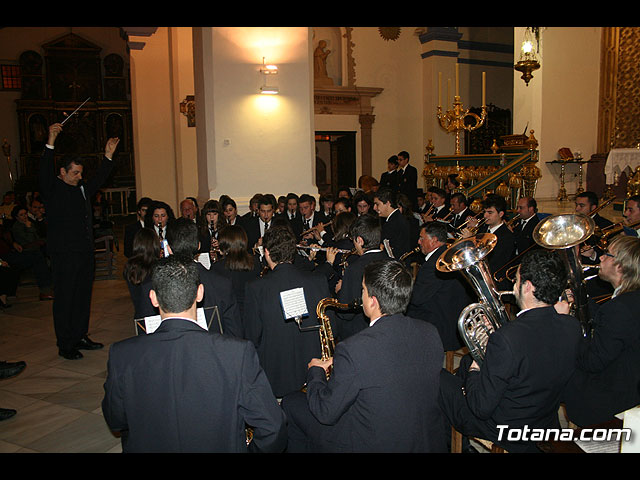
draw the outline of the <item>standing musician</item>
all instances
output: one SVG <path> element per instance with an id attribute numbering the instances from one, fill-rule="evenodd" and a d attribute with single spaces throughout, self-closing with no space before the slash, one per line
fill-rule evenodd
<path id="1" fill-rule="evenodd" d="M 450 424 L 463 435 L 486 439 L 511 452 L 534 452 L 539 451 L 533 442 L 507 441 L 507 432 L 500 441 L 498 425 L 505 425 L 510 429 L 528 427 L 532 429 L 560 428 L 558 413 L 562 392 L 574 371 L 582 332 L 579 322 L 573 316 L 557 313 L 555 306 L 567 283 L 567 271 L 561 256 L 553 250 L 536 249 L 525 254 L 517 271 L 514 294 L 521 310 L 516 319 L 500 327 L 489 336 L 483 363 L 480 367 L 469 355 L 462 358 L 456 376 L 442 368 L 440 404 Z M 568 312 L 568 306 L 565 301 L 562 306 Z"/>
<path id="2" fill-rule="evenodd" d="M 611 299 L 599 307 L 594 316 L 592 334 L 590 338 L 584 339 L 577 361 L 576 373 L 567 387 L 564 400 L 568 417 L 575 424 L 582 427 L 608 421 L 617 414 L 640 404 L 640 320 L 638 316 L 638 306 L 640 302 L 640 238 L 622 235 L 612 239 L 607 251 L 600 258 L 599 276 L 611 284 L 614 289 Z"/>
<path id="3" fill-rule="evenodd" d="M 417 274 L 408 308 L 406 314 L 411 317 L 427 321 L 435 325 L 438 330 L 445 351 L 456 350 L 463 346 L 458 335 L 458 318 L 463 309 L 471 302 L 471 298 L 467 291 L 465 281 L 458 272 L 443 273 L 436 269 L 436 263 L 441 254 L 447 249 L 447 228 L 445 224 L 436 221 L 424 224 L 421 228 L 418 243 L 425 260 Z"/>
<path id="4" fill-rule="evenodd" d="M 387 171 L 382 173 L 380 179 L 379 188 L 388 188 L 394 191 L 398 191 L 398 176 L 397 172 L 398 166 L 398 159 L 397 155 L 392 155 L 394 156 L 389 157 L 387 163 Z"/>
<path id="5" fill-rule="evenodd" d="M 443 362 L 444 354 L 436 329 L 430 324 L 404 315 L 411 293 L 412 276 L 399 261 L 387 260 L 369 264 L 365 269 L 362 284 L 362 304 L 366 315 L 370 320 L 369 327 L 336 345 L 334 357 L 324 360 L 315 357 L 308 365 L 306 393 L 299 391 L 284 397 L 282 403 L 288 422 L 288 452 L 407 452 L 444 452 L 446 448 L 443 419 L 438 403 L 439 371 Z M 332 373 L 327 381 L 327 373 L 331 367 Z"/>
<path id="6" fill-rule="evenodd" d="M 388 241 L 394 257 L 399 258 L 411 249 L 412 245 L 410 241 L 410 224 L 402 214 L 398 207 L 397 200 L 397 194 L 387 189 L 380 189 L 374 195 L 374 210 L 378 213 L 382 227 L 381 232 L 381 242 Z"/>
<path id="7" fill-rule="evenodd" d="M 302 287 L 309 318 L 302 318 L 302 328 L 318 324 L 315 315 L 317 304 L 324 298 L 329 297 L 328 283 L 324 275 L 293 266 L 293 262 L 297 253 L 295 236 L 290 227 L 277 225 L 268 230 L 263 238 L 264 256 L 271 271 L 266 276 L 248 283 L 245 290 L 243 322 L 246 338 L 252 341 L 256 347 L 261 364 L 265 370 L 276 397 L 281 397 L 288 393 L 300 389 L 306 380 L 306 367 L 311 358 L 319 356 L 321 351 L 317 330 L 302 331 L 294 320 L 285 318 L 281 301 L 281 293 Z"/>
<path id="8" fill-rule="evenodd" d="M 258 215 L 251 217 L 243 217 L 242 225 L 245 229 L 248 239 L 248 245 L 251 250 L 258 246 L 262 245 L 262 239 L 266 231 L 271 225 L 274 214 L 274 207 L 269 197 L 265 195 L 262 195 L 257 198 L 258 210 L 257 208 Z"/>
<path id="9" fill-rule="evenodd" d="M 355 299 L 360 298 L 362 293 L 362 279 L 365 267 L 370 263 L 389 258 L 385 251 L 380 249 L 381 237 L 381 227 L 378 219 L 371 215 L 365 215 L 357 218 L 350 226 L 350 237 L 356 253 L 350 257 L 341 280 L 338 284 L 337 291 L 337 298 L 340 303 L 349 304 Z M 336 330 L 334 334 L 339 340 L 343 340 L 365 328 L 369 325 L 369 320 L 360 309 L 353 311 L 336 311 Z"/>

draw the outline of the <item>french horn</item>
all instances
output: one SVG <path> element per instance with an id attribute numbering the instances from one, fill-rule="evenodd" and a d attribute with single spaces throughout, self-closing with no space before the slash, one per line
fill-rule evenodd
<path id="1" fill-rule="evenodd" d="M 442 272 L 461 271 L 479 296 L 479 302 L 468 305 L 461 313 L 458 319 L 458 330 L 463 340 L 474 360 L 481 366 L 484 359 L 488 339 L 491 334 L 510 320 L 500 296 L 513 292 L 501 292 L 497 290 L 485 259 L 497 244 L 497 235 L 489 233 L 485 233 L 467 238 L 463 238 L 455 242 L 441 254 L 436 263 L 436 268 Z"/>

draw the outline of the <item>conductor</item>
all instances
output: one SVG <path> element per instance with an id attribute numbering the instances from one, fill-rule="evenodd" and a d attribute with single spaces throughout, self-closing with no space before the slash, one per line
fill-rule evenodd
<path id="1" fill-rule="evenodd" d="M 94 246 L 92 226 L 91 199 L 108 177 L 113 167 L 112 159 L 120 138 L 109 138 L 106 144 L 104 156 L 96 174 L 87 183 L 82 179 L 83 165 L 81 158 L 65 155 L 57 172 L 54 167 L 54 145 L 57 137 L 62 130 L 62 124 L 54 123 L 49 128 L 49 137 L 39 164 L 39 185 L 46 205 L 48 221 L 47 249 L 51 262 L 54 287 L 53 317 L 59 355 L 67 359 L 79 359 L 83 357 L 80 349 L 95 350 L 103 347 L 101 343 L 94 342 L 87 337 L 94 270 Z"/>

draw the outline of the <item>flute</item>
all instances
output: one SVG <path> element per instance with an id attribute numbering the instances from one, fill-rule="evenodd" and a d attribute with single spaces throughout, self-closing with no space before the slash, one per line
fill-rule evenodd
<path id="1" fill-rule="evenodd" d="M 296 247 L 300 249 L 306 249 L 314 251 L 328 251 L 328 249 L 333 247 L 327 247 L 309 246 L 301 244 L 298 244 Z M 336 249 L 337 253 L 350 253 L 351 251 L 352 250 L 340 249 Z"/>

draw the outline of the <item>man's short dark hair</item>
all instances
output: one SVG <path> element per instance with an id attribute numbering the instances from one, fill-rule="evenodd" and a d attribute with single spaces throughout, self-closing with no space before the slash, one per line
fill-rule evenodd
<path id="1" fill-rule="evenodd" d="M 406 151 L 402 151 L 397 154 L 398 157 L 402 157 L 408 160 L 410 159 L 409 153 Z"/>
<path id="2" fill-rule="evenodd" d="M 429 192 L 430 192 L 433 194 L 435 194 L 442 198 L 446 199 L 447 195 L 446 191 L 443 189 L 439 187 L 435 187 L 429 188 Z"/>
<path id="3" fill-rule="evenodd" d="M 263 237 L 263 247 L 268 250 L 272 261 L 275 263 L 292 263 L 296 254 L 296 237 L 292 230 L 285 226 L 276 225 L 278 226 L 273 226 L 266 231 Z"/>
<path id="4" fill-rule="evenodd" d="M 302 194 L 299 198 L 298 203 L 303 203 L 307 202 L 311 203 L 315 203 L 316 201 L 315 197 L 309 194 Z"/>
<path id="5" fill-rule="evenodd" d="M 196 300 L 198 286 L 200 283 L 198 268 L 196 262 L 191 258 L 178 255 L 171 255 L 157 261 L 152 268 L 151 274 L 152 288 L 156 293 L 157 298 L 159 305 L 163 312 L 176 313 L 185 311 L 192 307 Z"/>
<path id="6" fill-rule="evenodd" d="M 338 197 L 334 202 L 334 210 L 336 209 L 336 205 L 340 204 L 344 204 L 345 209 L 350 210 L 352 207 L 351 201 L 348 198 L 344 197 Z"/>
<path id="7" fill-rule="evenodd" d="M 412 291 L 413 283 L 413 279 L 411 274 L 401 262 L 394 260 L 383 260 L 369 263 L 364 269 L 363 280 L 369 296 L 376 297 L 382 314 L 391 315 L 401 313 L 405 311 L 409 303 Z"/>
<path id="8" fill-rule="evenodd" d="M 186 218 L 179 218 L 167 225 L 166 239 L 174 255 L 189 257 L 193 260 L 199 249 L 199 238 L 197 225 L 192 221 Z"/>
<path id="9" fill-rule="evenodd" d="M 458 202 L 465 205 L 466 206 L 468 206 L 468 201 L 465 195 L 459 192 L 457 192 L 450 196 L 451 200 L 455 199 L 454 198 L 458 200 Z"/>
<path id="10" fill-rule="evenodd" d="M 390 203 L 391 208 L 397 208 L 397 194 L 391 189 L 387 188 L 383 188 L 374 193 L 374 198 L 378 198 L 383 204 Z"/>
<path id="11" fill-rule="evenodd" d="M 398 156 L 396 155 L 392 155 L 394 156 L 389 157 L 387 162 L 397 166 L 399 165 L 398 158 Z"/>
<path id="12" fill-rule="evenodd" d="M 594 192 L 590 191 L 585 191 L 578 194 L 577 193 L 575 199 L 580 198 L 585 198 L 589 202 L 591 206 L 597 206 L 599 202 L 598 197 Z"/>
<path id="13" fill-rule="evenodd" d="M 555 250 L 535 249 L 525 254 L 522 259 L 519 270 L 520 274 L 520 285 L 529 280 L 535 288 L 534 293 L 535 298 L 544 303 L 550 305 L 555 304 L 559 299 L 567 285 L 568 275 L 565 263 L 561 257 L 559 252 Z"/>
<path id="14" fill-rule="evenodd" d="M 441 243 L 447 243 L 447 224 L 437 221 L 432 221 L 430 222 L 426 222 L 421 228 L 429 237 L 437 239 Z"/>
<path id="15" fill-rule="evenodd" d="M 379 248 L 381 243 L 381 229 L 380 220 L 376 217 L 370 214 L 366 214 L 356 218 L 356 219 L 352 224 L 350 228 L 350 237 L 354 240 L 358 237 L 362 238 L 364 242 L 363 247 L 364 250 L 375 248 Z"/>
<path id="16" fill-rule="evenodd" d="M 496 194 L 489 194 L 483 203 L 483 207 L 486 209 L 493 207 L 495 208 L 497 212 L 501 212 L 506 213 L 507 208 L 507 204 L 505 198 L 500 195 Z"/>
<path id="17" fill-rule="evenodd" d="M 140 211 L 142 207 L 150 207 L 153 202 L 152 198 L 146 197 L 142 197 L 137 203 L 136 207 L 136 211 Z"/>
<path id="18" fill-rule="evenodd" d="M 235 209 L 237 210 L 237 206 L 236 201 L 229 197 L 225 197 L 225 198 L 221 200 L 221 206 L 223 210 L 226 209 L 226 206 L 230 205 Z"/>
<path id="19" fill-rule="evenodd" d="M 287 201 L 291 199 L 295 199 L 297 203 L 299 200 L 299 198 L 297 194 L 295 193 L 289 192 L 286 197 L 287 199 Z"/>
<path id="20" fill-rule="evenodd" d="M 74 164 L 80 166 L 84 166 L 84 161 L 78 156 L 74 154 L 65 154 L 60 160 L 60 167 L 65 169 L 66 173 L 71 169 L 71 165 Z"/>
<path id="21" fill-rule="evenodd" d="M 260 196 L 258 202 L 258 209 L 263 205 L 269 205 L 274 206 L 273 201 L 273 200 L 269 195 L 265 194 Z"/>
<path id="22" fill-rule="evenodd" d="M 537 213 L 537 201 L 532 197 L 523 197 L 526 201 L 526 206 L 529 208 L 533 208 L 535 213 L 536 211 Z"/>

